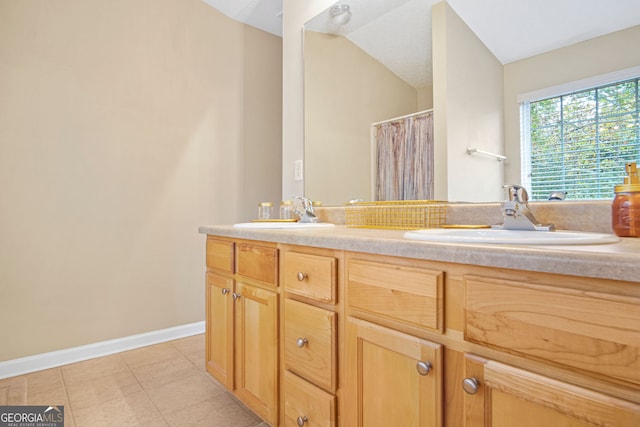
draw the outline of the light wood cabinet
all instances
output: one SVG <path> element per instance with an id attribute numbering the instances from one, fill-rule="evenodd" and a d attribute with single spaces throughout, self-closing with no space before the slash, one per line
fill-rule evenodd
<path id="1" fill-rule="evenodd" d="M 293 250 L 284 253 L 283 282 L 286 292 L 309 298 L 316 301 L 333 304 L 336 302 L 337 282 L 337 259 L 331 256 L 303 253 Z"/>
<path id="2" fill-rule="evenodd" d="M 346 374 L 347 393 L 346 394 L 348 411 L 346 425 L 350 426 L 383 427 L 392 426 L 415 427 L 433 427 L 440 426 L 442 422 L 442 385 L 443 378 L 442 349 L 441 345 L 357 319 L 349 318 L 347 322 L 347 352 L 348 356 Z"/>
<path id="3" fill-rule="evenodd" d="M 476 357 L 467 357 L 466 365 L 464 419 L 464 427 L 510 427 L 515 425 L 525 427 L 552 426 L 580 427 L 599 426 L 632 427 L 640 424 L 640 405 L 612 397 L 608 395 L 497 362 L 484 360 Z"/>
<path id="4" fill-rule="evenodd" d="M 640 390 L 638 386 L 640 355 L 640 305 L 637 288 L 628 283 L 524 272 L 353 253 L 345 256 L 347 335 L 346 340 L 347 366 L 339 375 L 346 376 L 346 426 L 500 426 L 640 426 Z M 421 380 L 432 381 L 430 388 L 416 380 L 416 364 L 428 361 L 433 370 Z"/>
<path id="5" fill-rule="evenodd" d="M 206 276 L 206 362 L 206 368 L 209 373 L 230 390 L 234 389 L 233 361 L 234 355 L 234 302 L 231 296 L 235 290 L 235 283 L 233 279 L 209 272 Z"/>
<path id="6" fill-rule="evenodd" d="M 252 279 L 262 284 L 274 286 L 278 286 L 278 248 L 256 243 L 241 242 L 236 244 L 236 271 L 239 276 L 245 279 Z"/>
<path id="7" fill-rule="evenodd" d="M 349 260 L 347 267 L 347 297 L 349 308 L 355 311 L 362 311 L 378 317 L 417 327 L 441 332 L 443 327 L 443 271 L 402 265 L 390 263 L 375 262 L 354 258 Z"/>
<path id="8" fill-rule="evenodd" d="M 295 245 L 209 236 L 207 240 L 207 324 L 206 367 L 209 372 L 273 427 L 343 427 L 434 426 L 439 427 L 640 426 L 640 287 L 638 283 L 485 267 Z"/>
<path id="9" fill-rule="evenodd" d="M 222 273 L 231 274 L 235 273 L 235 242 L 227 240 L 219 240 L 208 236 L 206 243 L 206 264 L 208 269 L 216 270 Z"/>
<path id="10" fill-rule="evenodd" d="M 443 373 L 443 345 L 395 330 L 404 326 L 441 333 L 443 326 L 443 271 L 389 262 L 365 260 L 355 255 L 346 259 L 346 301 L 348 309 L 346 348 L 347 356 L 347 387 L 346 400 L 348 426 L 373 427 L 394 425 L 412 427 L 434 427 L 442 425 Z M 380 326 L 374 323 L 386 324 L 391 327 Z M 370 321 L 360 320 L 363 316 Z"/>
<path id="11" fill-rule="evenodd" d="M 243 242 L 236 242 L 208 237 L 207 244 L 206 306 L 206 367 L 208 372 L 225 386 L 258 415 L 273 426 L 277 425 L 279 404 L 278 385 L 278 334 L 277 247 Z"/>
<path id="12" fill-rule="evenodd" d="M 284 356 L 285 368 L 305 378 L 316 385 L 330 392 L 335 392 L 336 388 L 337 364 L 337 333 L 336 329 L 337 323 L 337 316 L 334 312 L 290 299 L 286 299 L 285 304 Z"/>
<path id="13" fill-rule="evenodd" d="M 295 427 L 301 425 L 307 427 L 336 427 L 336 399 L 334 395 L 326 392 L 314 386 L 303 379 L 288 371 L 284 371 L 285 406 L 284 413 L 284 423 L 285 427 Z"/>
<path id="14" fill-rule="evenodd" d="M 587 291 L 553 284 L 537 283 L 470 275 L 465 277 L 465 340 L 540 359 L 544 361 L 640 384 L 640 298 L 622 297 L 603 290 L 591 289 Z"/>
<path id="15" fill-rule="evenodd" d="M 604 377 L 611 381 L 638 384 L 640 372 L 640 300 L 632 296 L 620 296 L 605 287 L 592 286 L 587 289 L 546 279 L 528 281 L 473 275 L 464 277 L 465 299 L 464 337 L 468 341 L 509 353 L 520 355 L 562 369 L 581 378 L 592 376 L 596 378 Z M 465 363 L 464 395 L 465 426 L 576 426 L 640 426 L 640 405 L 599 391 L 596 382 L 584 381 L 589 387 L 573 384 L 545 373 L 534 372 L 494 360 L 467 355 Z"/>
<path id="16" fill-rule="evenodd" d="M 235 394 L 261 417 L 274 426 L 277 421 L 278 395 L 278 348 L 277 344 L 278 334 L 277 322 L 278 306 L 278 297 L 275 292 L 257 287 L 244 283 L 237 283 L 235 298 Z"/>
<path id="17" fill-rule="evenodd" d="M 282 348 L 284 364 L 284 402 L 285 426 L 332 427 L 338 425 L 338 410 L 336 395 L 338 391 L 338 323 L 339 313 L 335 311 L 338 300 L 338 258 L 330 251 L 315 250 L 308 248 L 291 247 L 283 253 L 282 279 L 285 295 L 283 321 L 284 327 Z"/>

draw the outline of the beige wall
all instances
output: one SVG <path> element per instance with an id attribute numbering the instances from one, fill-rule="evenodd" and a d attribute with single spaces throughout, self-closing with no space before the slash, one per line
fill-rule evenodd
<path id="1" fill-rule="evenodd" d="M 468 147 L 472 147 L 495 153 L 503 153 L 503 66 L 466 25 L 448 4 L 441 2 L 432 8 L 433 30 L 434 111 L 435 155 L 435 199 L 458 201 L 495 201 L 501 198 L 503 179 L 502 164 L 493 159 L 465 154 Z"/>
<path id="2" fill-rule="evenodd" d="M 626 69 L 640 65 L 640 44 L 640 25 L 631 28 L 593 39 L 505 65 L 504 72 L 505 136 L 507 161 L 505 167 L 506 180 L 512 183 L 519 183 L 521 179 L 519 111 L 518 95 L 571 82 Z"/>
<path id="3" fill-rule="evenodd" d="M 418 92 L 392 72 L 345 37 L 307 31 L 304 39 L 305 152 L 305 195 L 329 205 L 341 205 L 352 199 L 372 200 L 371 187 L 371 124 L 418 111 Z"/>
<path id="4" fill-rule="evenodd" d="M 252 216 L 257 194 L 277 200 L 280 194 L 280 149 L 281 39 L 249 28 L 222 15 L 200 0 L 85 1 L 1 0 L 0 5 L 0 357 L 0 361 L 204 320 L 204 237 L 196 232 L 199 224 L 229 223 Z"/>
<path id="5" fill-rule="evenodd" d="M 239 212 L 238 219 L 247 220 L 257 218 L 257 204 L 261 201 L 271 201 L 276 205 L 281 200 L 282 166 L 282 98 L 283 94 L 282 77 L 282 38 L 270 34 L 245 24 L 244 29 L 244 59 L 242 67 L 243 81 L 242 87 L 243 97 L 243 111 L 242 162 L 237 166 L 242 168 L 243 183 L 239 196 Z"/>

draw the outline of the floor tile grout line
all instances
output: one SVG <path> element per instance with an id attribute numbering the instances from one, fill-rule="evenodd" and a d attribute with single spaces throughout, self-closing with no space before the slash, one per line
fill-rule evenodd
<path id="1" fill-rule="evenodd" d="M 156 409 L 158 413 L 168 425 L 169 425 L 162 414 L 148 394 L 133 370 L 121 354 L 126 352 L 121 352 L 88 360 L 94 360 L 103 359 L 109 357 L 117 357 L 124 365 L 129 373 L 131 374 L 146 396 Z M 73 415 L 73 409 L 69 393 L 68 392 L 68 387 L 64 379 L 64 374 L 60 366 L 60 371 L 63 378 L 65 393 L 71 409 L 72 417 L 74 420 L 74 425 L 77 425 L 75 418 Z M 107 374 L 100 375 L 90 379 L 82 379 L 81 382 L 92 382 L 95 380 L 110 377 L 116 374 L 112 372 Z M 113 397 L 113 398 L 99 402 L 103 404 L 114 401 L 118 399 L 118 397 Z M 78 363 L 83 363 L 87 361 L 77 362 Z M 69 366 L 76 364 L 64 365 Z"/>
<path id="2" fill-rule="evenodd" d="M 220 387 L 220 385 L 211 375 L 206 372 L 206 367 L 204 370 L 202 369 L 184 353 L 176 346 L 175 346 L 173 342 L 170 342 L 171 345 L 186 358 L 193 367 L 198 374 L 203 377 L 207 379 L 211 382 L 217 387 L 230 394 L 226 388 Z"/>
<path id="3" fill-rule="evenodd" d="M 219 388 L 239 406 L 243 409 L 242 410 L 251 414 L 256 415 L 250 409 L 231 392 L 223 386 L 213 377 L 206 371 L 206 367 L 204 370 L 198 366 L 175 345 L 175 340 L 169 343 L 179 352 L 184 355 L 190 362 L 201 376 L 205 378 Z M 260 427 L 262 423 L 266 422 L 259 417 L 256 417 L 259 419 L 258 423 L 251 427 Z"/>
<path id="4" fill-rule="evenodd" d="M 14 379 L 8 379 L 12 381 L 6 381 L 6 389 L 7 393 L 6 400 L 8 405 L 23 404 L 27 404 L 28 394 L 28 382 L 25 376 L 22 379 L 22 386 L 21 395 L 19 401 L 17 401 L 11 396 L 16 393 L 12 391 L 17 388 L 21 385 L 15 386 L 21 380 L 17 377 Z"/>
<path id="5" fill-rule="evenodd" d="M 127 368 L 134 377 L 141 389 L 144 394 L 151 403 L 166 425 L 166 426 L 170 426 L 169 422 L 156 403 L 149 394 L 146 387 L 141 383 L 140 379 L 133 369 L 126 360 L 126 358 L 122 358 Z"/>
<path id="6" fill-rule="evenodd" d="M 217 386 L 215 380 L 198 366 L 197 367 L 196 362 L 192 361 L 185 352 L 181 351 L 179 347 L 174 344 L 176 340 L 161 344 L 169 344 L 180 356 L 182 358 L 188 362 L 198 376 L 203 377 L 211 381 Z M 126 360 L 124 357 L 123 359 L 128 368 L 134 376 L 136 380 L 145 394 L 149 399 L 160 415 L 167 426 L 171 426 L 171 424 L 162 411 L 148 393 L 147 388 L 140 380 L 133 369 Z M 226 390 L 222 390 L 227 394 L 233 396 Z"/>
<path id="7" fill-rule="evenodd" d="M 69 393 L 65 379 L 62 367 L 59 367 L 55 368 L 58 372 L 58 374 L 62 383 L 64 391 L 66 401 L 69 407 L 69 413 L 71 414 L 71 418 L 73 421 L 73 425 L 76 426 L 76 422 L 75 417 L 73 414 L 74 413 Z M 65 413 L 65 419 L 67 415 Z"/>

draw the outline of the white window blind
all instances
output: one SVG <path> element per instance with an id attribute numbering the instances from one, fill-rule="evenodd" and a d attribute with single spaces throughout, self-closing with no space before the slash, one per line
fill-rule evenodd
<path id="1" fill-rule="evenodd" d="M 551 192 L 559 190 L 568 192 L 569 199 L 594 199 L 613 198 L 615 185 L 621 184 L 625 173 L 624 164 L 630 161 L 640 161 L 640 109 L 639 78 L 628 80 L 539 100 L 522 102 L 521 106 L 522 152 L 522 183 L 529 189 L 531 200 L 546 200 Z"/>

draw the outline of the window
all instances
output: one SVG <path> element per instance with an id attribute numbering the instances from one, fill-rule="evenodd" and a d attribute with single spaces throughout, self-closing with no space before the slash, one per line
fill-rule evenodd
<path id="1" fill-rule="evenodd" d="M 551 192 L 556 190 L 567 191 L 569 199 L 610 199 L 614 197 L 614 186 L 622 183 L 627 162 L 640 160 L 640 111 L 639 78 L 633 79 L 543 99 L 526 101 L 521 104 L 522 154 L 522 184 L 528 188 L 531 200 L 546 200 Z"/>

